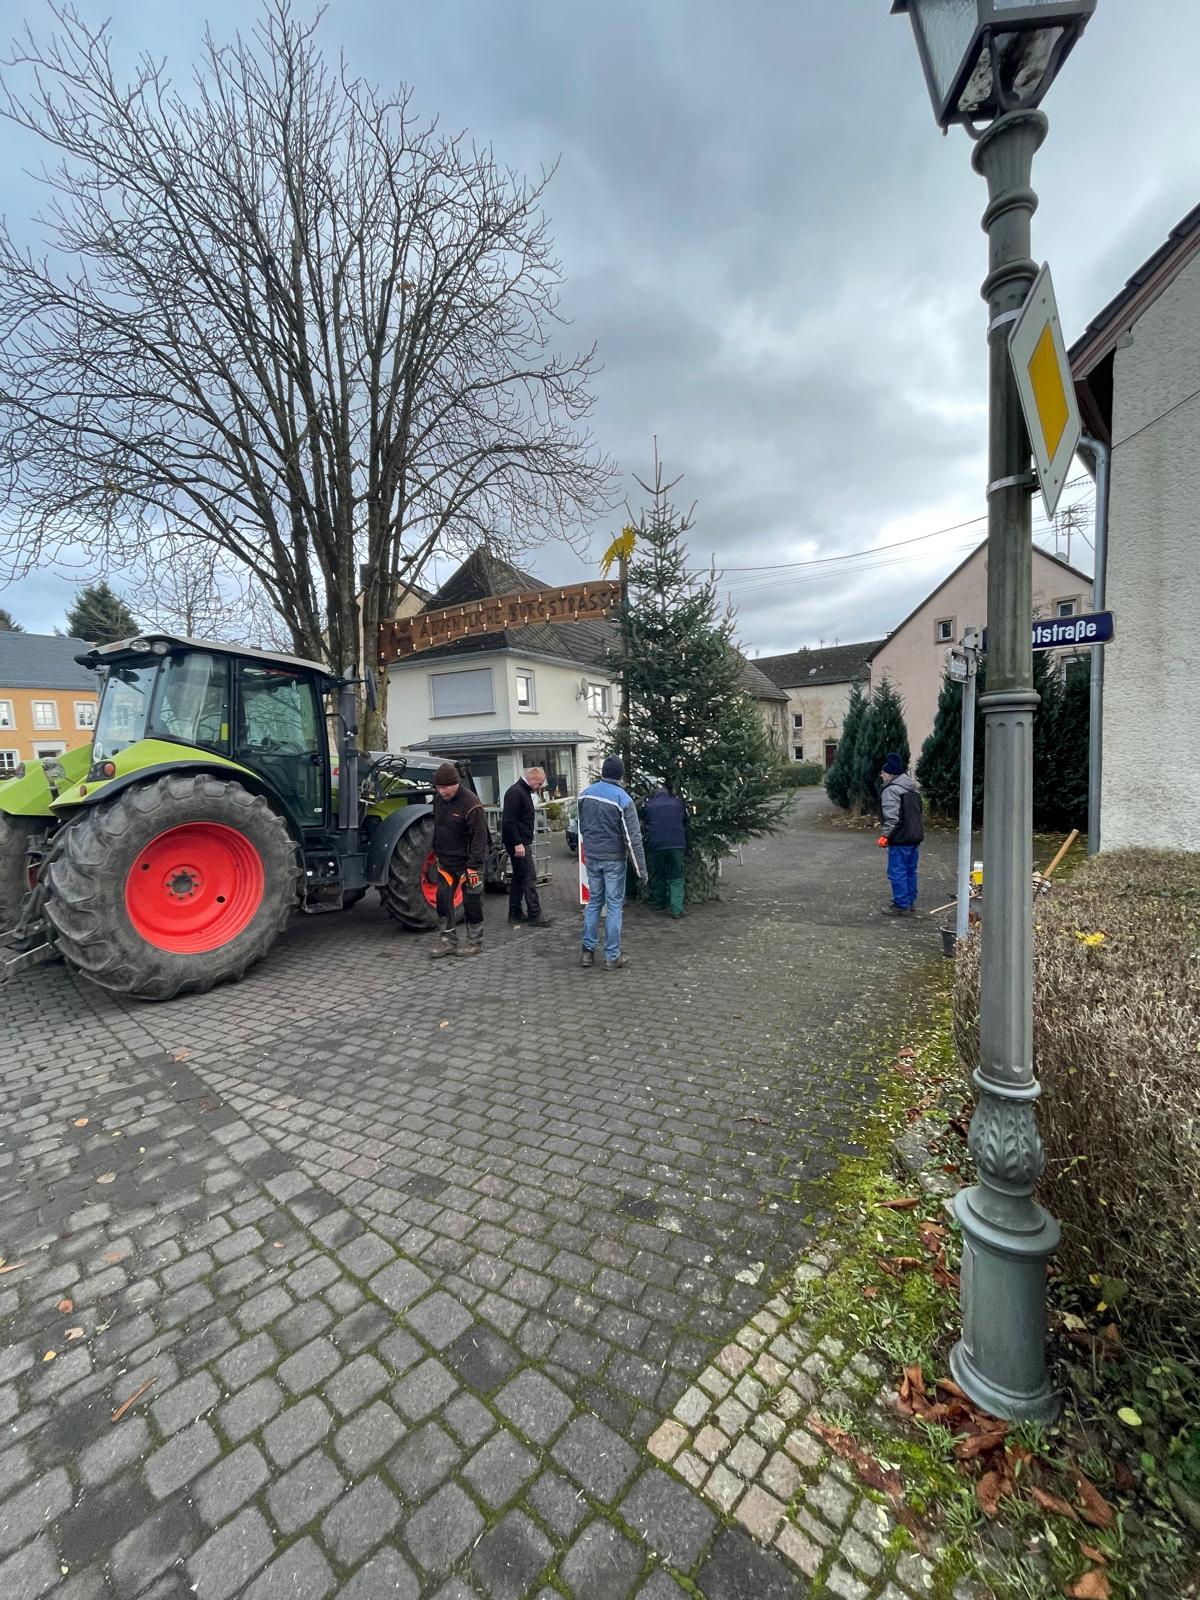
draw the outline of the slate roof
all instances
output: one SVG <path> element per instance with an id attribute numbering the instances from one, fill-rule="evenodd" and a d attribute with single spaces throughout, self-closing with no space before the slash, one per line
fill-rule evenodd
<path id="1" fill-rule="evenodd" d="M 769 700 L 786 703 L 788 699 L 786 692 L 779 688 L 761 669 L 760 664 L 743 657 L 742 662 L 741 679 L 742 685 L 757 700 Z"/>
<path id="2" fill-rule="evenodd" d="M 781 689 L 866 680 L 869 676 L 869 658 L 883 641 L 876 640 L 844 645 L 822 646 L 774 656 L 756 658 L 753 665 Z"/>
<path id="3" fill-rule="evenodd" d="M 76 663 L 73 657 L 91 648 L 85 640 L 53 635 L 49 636 L 0 630 L 0 689 L 29 689 L 97 691 L 98 681 L 94 673 Z"/>

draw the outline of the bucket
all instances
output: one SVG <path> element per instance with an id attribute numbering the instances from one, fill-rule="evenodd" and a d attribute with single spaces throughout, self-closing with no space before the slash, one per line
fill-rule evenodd
<path id="1" fill-rule="evenodd" d="M 956 950 L 956 929 L 952 927 L 942 926 L 941 930 L 943 953 L 946 958 L 954 959 Z"/>

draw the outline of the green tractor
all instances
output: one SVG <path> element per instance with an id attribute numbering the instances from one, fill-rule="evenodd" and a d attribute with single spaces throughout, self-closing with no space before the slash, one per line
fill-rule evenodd
<path id="1" fill-rule="evenodd" d="M 115 993 L 159 1000 L 237 979 L 265 956 L 293 913 L 338 912 L 376 887 L 389 914 L 406 929 L 436 928 L 436 894 L 432 868 L 432 762 L 358 750 L 356 677 L 337 677 L 314 661 L 155 633 L 90 650 L 76 658 L 102 678 L 92 744 L 28 766 L 0 785 L 0 929 L 8 932 L 7 974 L 57 955 L 82 976 Z M 336 763 L 331 757 L 330 720 L 336 726 Z"/>

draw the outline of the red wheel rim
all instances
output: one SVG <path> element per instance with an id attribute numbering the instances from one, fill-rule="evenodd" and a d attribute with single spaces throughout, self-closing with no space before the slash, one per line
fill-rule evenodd
<path id="1" fill-rule="evenodd" d="M 435 854 L 430 850 L 423 867 L 421 877 L 422 891 L 427 904 L 436 910 L 437 896 L 438 871 Z M 461 886 L 456 889 L 454 900 L 455 909 L 461 907 L 463 900 L 463 892 Z"/>
<path id="2" fill-rule="evenodd" d="M 169 829 L 152 840 L 137 857 L 126 880 L 125 903 L 130 922 L 143 939 L 160 950 L 183 954 L 205 953 L 231 941 L 249 925 L 262 902 L 266 875 L 258 849 L 238 830 L 218 823 L 192 823 Z"/>

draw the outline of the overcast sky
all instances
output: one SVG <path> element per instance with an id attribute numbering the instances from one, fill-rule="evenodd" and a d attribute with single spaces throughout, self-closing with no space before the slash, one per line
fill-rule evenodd
<path id="1" fill-rule="evenodd" d="M 327 49 L 384 84 L 411 83 L 418 105 L 493 145 L 501 160 L 528 171 L 559 161 L 547 204 L 566 277 L 564 303 L 581 344 L 597 340 L 603 365 L 593 426 L 600 444 L 619 461 L 636 507 L 634 476 L 649 473 L 654 437 L 684 500 L 698 502 L 692 550 L 726 569 L 745 645 L 763 653 L 882 635 L 982 537 L 982 522 L 848 567 L 735 572 L 868 550 L 983 516 L 985 422 L 983 182 L 971 171 L 967 135 L 936 131 L 907 21 L 890 17 L 888 0 L 609 0 L 588 7 L 555 0 L 331 0 L 320 34 Z M 1200 8 L 1180 0 L 1099 0 L 1096 16 L 1047 101 L 1051 132 L 1035 164 L 1034 256 L 1051 260 L 1067 337 L 1073 338 L 1199 198 L 1200 128 L 1193 111 Z M 196 9 L 127 0 L 117 9 L 120 46 L 167 54 L 181 80 L 207 18 L 219 36 L 247 19 L 246 1 L 204 0 Z M 73 585 L 46 574 L 0 593 L 27 628 L 50 631 Z M 7 158 L 0 174 L 0 207 L 17 226 L 35 206 L 30 184 Z M 526 564 L 553 582 L 583 573 L 571 553 L 550 546 Z M 597 558 L 622 518 L 593 530 Z M 83 15 L 100 20 L 112 7 L 76 0 Z M 30 2 L 25 14 L 40 27 L 47 12 Z"/>

